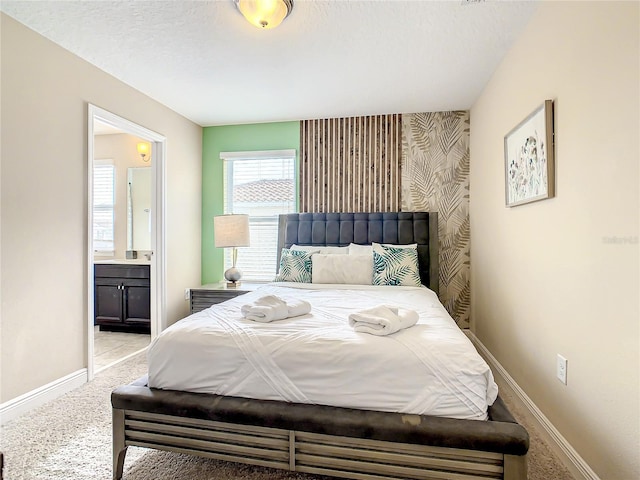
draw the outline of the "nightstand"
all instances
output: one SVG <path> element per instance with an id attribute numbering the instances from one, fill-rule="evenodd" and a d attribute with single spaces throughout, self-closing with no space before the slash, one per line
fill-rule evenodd
<path id="1" fill-rule="evenodd" d="M 248 283 L 242 282 L 239 287 L 227 287 L 226 281 L 221 283 L 210 284 L 190 289 L 190 313 L 192 314 L 205 309 L 215 304 L 220 303 L 252 291 L 265 284 L 257 283 Z"/>

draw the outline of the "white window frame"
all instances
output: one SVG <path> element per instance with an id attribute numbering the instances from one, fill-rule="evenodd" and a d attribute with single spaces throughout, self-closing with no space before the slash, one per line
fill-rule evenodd
<path id="1" fill-rule="evenodd" d="M 295 149 L 286 149 L 284 150 L 244 151 L 234 152 L 220 152 L 220 159 L 226 162 L 253 160 L 288 159 L 293 160 L 293 168 L 294 204 L 293 209 L 295 213 L 298 209 L 298 176 L 297 153 Z M 227 177 L 224 182 L 225 186 L 223 190 L 225 210 L 224 213 L 240 213 L 233 211 L 232 191 L 225 187 L 231 183 L 233 173 L 231 169 L 226 169 L 227 173 Z M 273 273 L 273 278 L 261 278 L 257 279 L 243 277 L 248 281 L 272 281 L 275 276 L 277 268 L 276 261 L 274 258 Z M 231 249 L 225 249 L 224 261 L 225 269 L 231 267 Z M 257 222 L 264 222 L 266 217 L 254 217 Z M 275 226 L 277 230 L 278 220 L 276 216 L 275 221 Z M 252 224 L 252 216 L 249 215 L 250 227 Z M 239 259 L 242 255 L 242 247 L 239 250 Z M 278 248 L 276 243 L 275 248 Z"/>

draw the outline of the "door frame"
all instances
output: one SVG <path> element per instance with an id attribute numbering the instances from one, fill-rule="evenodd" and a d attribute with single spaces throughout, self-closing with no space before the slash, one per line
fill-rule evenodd
<path id="1" fill-rule="evenodd" d="M 94 282 L 93 259 L 93 175 L 94 153 L 94 121 L 98 120 L 151 143 L 152 147 L 151 156 L 152 182 L 151 203 L 151 262 L 150 266 L 151 288 L 151 318 L 150 327 L 152 340 L 159 334 L 166 322 L 166 244 L 165 240 L 166 190 L 165 182 L 166 162 L 166 137 L 160 134 L 92 104 L 88 104 L 87 196 L 86 200 L 88 221 L 87 228 L 86 286 L 87 298 L 87 380 L 91 381 L 94 377 Z"/>

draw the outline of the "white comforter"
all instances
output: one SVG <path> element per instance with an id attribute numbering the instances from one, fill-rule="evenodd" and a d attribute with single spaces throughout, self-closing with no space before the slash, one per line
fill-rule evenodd
<path id="1" fill-rule="evenodd" d="M 265 285 L 257 290 L 191 315 L 171 326 L 155 339 L 148 351 L 150 387 L 262 399 L 470 419 L 486 420 L 488 407 L 497 397 L 497 388 L 490 370 L 463 332 L 459 329 L 431 290 L 423 287 L 393 287 L 278 283 Z M 383 303 L 416 310 L 420 318 L 415 326 L 387 336 L 377 336 L 355 332 L 348 322 L 349 313 Z M 259 323 L 242 318 L 239 307 L 267 294 L 304 299 L 312 304 L 311 314 L 268 323 Z"/>

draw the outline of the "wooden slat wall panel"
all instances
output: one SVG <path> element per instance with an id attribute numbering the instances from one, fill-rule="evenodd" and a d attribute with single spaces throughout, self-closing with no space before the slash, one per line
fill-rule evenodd
<path id="1" fill-rule="evenodd" d="M 301 121 L 300 184 L 300 212 L 346 212 L 399 211 L 401 190 L 401 114 L 311 120 Z"/>

